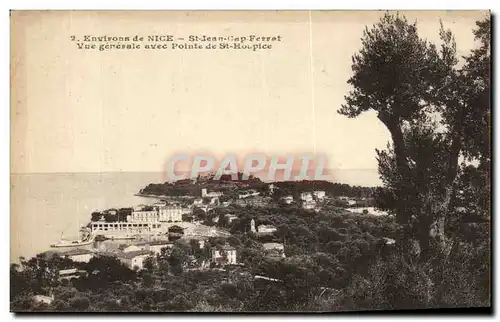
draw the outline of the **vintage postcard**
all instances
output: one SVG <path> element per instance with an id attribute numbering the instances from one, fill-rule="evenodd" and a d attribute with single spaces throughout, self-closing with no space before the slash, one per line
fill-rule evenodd
<path id="1" fill-rule="evenodd" d="M 480 312 L 491 311 L 491 55 L 491 16 L 487 11 L 11 11 L 11 129 L 10 310 L 14 312 L 311 312 L 382 311 L 446 308 L 474 308 Z"/>

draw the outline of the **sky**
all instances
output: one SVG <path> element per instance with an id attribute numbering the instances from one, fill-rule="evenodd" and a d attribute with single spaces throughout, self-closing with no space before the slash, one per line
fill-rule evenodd
<path id="1" fill-rule="evenodd" d="M 351 120 L 337 113 L 350 89 L 346 82 L 351 75 L 351 56 L 360 49 L 364 27 L 373 25 L 384 13 L 380 11 L 358 12 L 295 11 L 291 12 L 27 12 L 14 14 L 11 20 L 13 36 L 12 44 L 11 173 L 92 172 L 109 172 L 118 171 L 149 172 L 164 171 L 166 161 L 175 153 L 206 153 L 222 159 L 226 154 L 236 154 L 239 158 L 256 152 L 279 156 L 313 153 L 327 156 L 329 169 L 350 171 L 376 168 L 375 149 L 385 148 L 390 139 L 388 132 L 371 111 Z M 252 35 L 281 36 L 282 41 L 263 51 L 224 50 L 79 50 L 70 37 L 97 36 L 169 35 L 186 38 L 190 35 L 225 36 Z M 411 21 L 417 20 L 420 36 L 437 43 L 440 21 L 455 34 L 459 55 L 466 55 L 474 45 L 472 30 L 476 21 L 485 17 L 487 12 L 402 12 Z"/>

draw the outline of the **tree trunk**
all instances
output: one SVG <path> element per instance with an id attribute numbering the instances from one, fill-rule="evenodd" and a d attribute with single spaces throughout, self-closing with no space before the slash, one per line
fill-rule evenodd
<path id="1" fill-rule="evenodd" d="M 408 187 L 404 182 L 404 178 L 408 178 L 410 172 L 405 145 L 404 138 L 399 118 L 396 117 L 384 111 L 385 112 L 379 112 L 378 117 L 390 132 L 393 143 L 397 169 L 401 178 L 399 186 L 397 188 L 402 199 L 397 205 L 396 214 L 396 218 L 399 223 L 404 224 L 408 223 L 408 222 L 411 217 L 406 208 L 406 201 L 408 193 Z"/>
<path id="2" fill-rule="evenodd" d="M 462 121 L 460 111 L 455 118 L 455 124 L 451 130 L 451 140 L 450 149 L 447 160 L 447 167 L 444 177 L 444 183 L 445 189 L 444 193 L 436 198 L 429 198 L 428 204 L 423 204 L 419 214 L 413 214 L 408 207 L 407 197 L 411 192 L 411 181 L 405 180 L 412 177 L 411 170 L 405 145 L 400 118 L 385 111 L 378 112 L 378 117 L 390 132 L 393 143 L 396 164 L 401 180 L 398 190 L 401 199 L 396 208 L 397 221 L 405 225 L 411 225 L 412 215 L 416 216 L 418 228 L 414 231 L 420 247 L 420 251 L 423 259 L 427 258 L 430 252 L 430 249 L 434 244 L 442 250 L 446 250 L 445 219 L 446 214 L 450 212 L 451 201 L 454 189 L 454 186 L 458 171 L 458 159 L 461 148 L 461 137 Z"/>
<path id="3" fill-rule="evenodd" d="M 379 112 L 378 117 L 381 121 L 388 129 L 391 135 L 394 147 L 394 152 L 396 160 L 397 167 L 400 174 L 402 176 L 408 175 L 409 169 L 405 146 L 404 139 L 399 118 L 396 117 L 385 112 Z"/>

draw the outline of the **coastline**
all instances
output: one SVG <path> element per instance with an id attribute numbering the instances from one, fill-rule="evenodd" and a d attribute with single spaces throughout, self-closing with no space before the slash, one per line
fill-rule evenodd
<path id="1" fill-rule="evenodd" d="M 137 193 L 133 196 L 145 198 L 149 198 L 163 200 L 186 199 L 194 199 L 197 197 L 191 196 L 177 196 L 155 195 L 149 194 Z"/>

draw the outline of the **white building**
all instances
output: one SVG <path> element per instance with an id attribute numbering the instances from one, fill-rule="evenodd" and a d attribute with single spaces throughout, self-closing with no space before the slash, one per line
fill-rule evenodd
<path id="1" fill-rule="evenodd" d="M 148 251 L 144 250 L 140 250 L 138 251 L 123 253 L 118 255 L 118 259 L 129 268 L 132 269 L 136 268 L 140 270 L 144 268 L 144 260 L 148 257 L 152 255 L 152 253 Z"/>
<path id="2" fill-rule="evenodd" d="M 324 199 L 326 195 L 325 191 L 314 191 L 313 193 L 315 197 L 319 200 L 323 200 Z"/>
<path id="3" fill-rule="evenodd" d="M 180 206 L 164 206 L 166 207 L 161 207 L 158 209 L 159 221 L 162 222 L 181 222 L 182 220 L 182 215 L 190 212 L 189 208 L 184 208 Z"/>
<path id="4" fill-rule="evenodd" d="M 52 294 L 51 296 L 41 295 L 34 295 L 32 298 L 33 301 L 37 303 L 44 303 L 48 305 L 50 305 L 54 300 L 54 295 Z"/>
<path id="5" fill-rule="evenodd" d="M 131 236 L 135 234 L 139 234 L 155 232 L 161 232 L 161 223 L 137 222 L 133 222 L 129 215 L 126 222 L 109 222 L 111 223 L 93 222 L 91 224 L 91 229 L 93 234 L 103 235 L 103 236 L 111 238 L 122 235 L 127 236 Z"/>
<path id="6" fill-rule="evenodd" d="M 352 206 L 357 204 L 356 200 L 346 196 L 339 196 L 335 198 L 338 200 L 343 201 L 347 203 L 347 205 Z"/>
<path id="7" fill-rule="evenodd" d="M 145 249 L 151 251 L 157 254 L 161 254 L 162 249 L 167 248 L 165 249 L 169 249 L 173 248 L 174 244 L 173 243 L 157 242 L 151 242 L 147 248 Z"/>
<path id="8" fill-rule="evenodd" d="M 145 223 L 157 223 L 158 221 L 158 207 L 149 207 L 151 208 L 141 207 L 142 208 L 137 207 L 139 208 L 134 208 L 133 212 L 127 220 L 128 222 Z"/>
<path id="9" fill-rule="evenodd" d="M 123 252 L 126 253 L 130 252 L 134 252 L 139 251 L 144 249 L 138 245 L 122 245 L 118 248 Z"/>
<path id="10" fill-rule="evenodd" d="M 209 197 L 207 198 L 219 197 L 223 195 L 223 193 L 219 191 L 215 192 L 208 192 L 206 188 L 202 188 L 201 191 L 202 198 Z"/>
<path id="11" fill-rule="evenodd" d="M 293 196 L 286 196 L 281 199 L 286 203 L 284 204 L 289 204 L 293 203 L 294 199 Z"/>
<path id="12" fill-rule="evenodd" d="M 115 254 L 120 254 L 135 253 L 145 251 L 147 251 L 151 253 L 160 254 L 162 248 L 173 248 L 173 243 L 166 241 L 149 241 L 147 242 L 141 242 L 136 244 L 130 245 L 120 245 L 117 250 L 113 250 Z M 105 253 L 110 249 L 106 249 L 101 253 Z"/>
<path id="13" fill-rule="evenodd" d="M 275 226 L 269 225 L 259 225 L 257 228 L 258 233 L 273 233 L 277 230 Z"/>
<path id="14" fill-rule="evenodd" d="M 301 201 L 302 200 L 306 202 L 314 200 L 313 199 L 312 193 L 310 192 L 304 192 L 300 194 Z"/>
<path id="15" fill-rule="evenodd" d="M 141 208 L 134 210 L 129 218 L 127 218 L 127 222 L 138 223 L 148 223 L 171 222 L 178 222 L 182 221 L 182 215 L 190 212 L 190 208 L 184 208 L 180 206 L 176 205 L 163 205 L 156 205 L 152 207 L 148 208 Z"/>
<path id="16" fill-rule="evenodd" d="M 248 191 L 244 191 L 238 194 L 238 198 L 241 199 L 249 198 L 250 197 L 254 197 L 260 195 L 260 193 L 254 190 L 246 190 Z"/>
<path id="17" fill-rule="evenodd" d="M 59 270 L 58 274 L 59 276 L 59 280 L 70 280 L 74 278 L 80 278 L 81 275 L 85 275 L 88 273 L 84 270 L 79 270 L 76 268 L 71 268 L 69 269 Z"/>
<path id="18" fill-rule="evenodd" d="M 193 206 L 199 206 L 203 205 L 203 199 L 201 198 L 197 198 L 193 200 Z"/>
<path id="19" fill-rule="evenodd" d="M 231 222 L 238 218 L 236 215 L 231 214 L 227 214 L 223 216 L 226 218 L 227 218 L 227 220 L 228 224 L 229 224 L 233 223 Z"/>
<path id="20" fill-rule="evenodd" d="M 384 241 L 386 245 L 393 245 L 397 242 L 395 240 L 391 238 L 383 237 Z"/>
<path id="21" fill-rule="evenodd" d="M 74 249 L 61 253 L 62 256 L 70 259 L 75 262 L 83 262 L 87 263 L 91 260 L 90 259 L 94 257 L 94 253 L 91 251 L 84 249 Z"/>
<path id="22" fill-rule="evenodd" d="M 158 240 L 158 241 L 145 242 L 137 245 L 141 248 L 139 249 L 142 250 L 149 251 L 155 254 L 161 254 L 162 250 L 162 249 L 167 248 L 165 249 L 170 249 L 172 248 L 174 244 L 170 242 L 166 241 L 162 241 Z"/>
<path id="23" fill-rule="evenodd" d="M 303 209 L 310 210 L 314 210 L 316 207 L 316 202 L 313 200 L 309 200 L 311 201 L 304 201 L 302 205 Z"/>
<path id="24" fill-rule="evenodd" d="M 217 262 L 215 263 L 230 264 L 237 264 L 237 257 L 236 250 L 233 246 L 225 245 L 220 247 L 212 249 L 212 261 Z"/>
<path id="25" fill-rule="evenodd" d="M 263 246 L 264 250 L 270 255 L 280 257 L 285 257 L 284 249 L 284 245 L 280 243 L 264 243 Z"/>
<path id="26" fill-rule="evenodd" d="M 253 219 L 251 219 L 250 224 L 250 230 L 251 232 L 256 233 L 257 231 L 255 225 L 255 220 Z"/>

